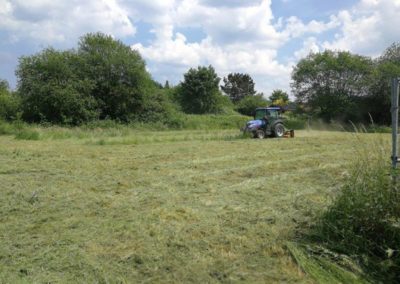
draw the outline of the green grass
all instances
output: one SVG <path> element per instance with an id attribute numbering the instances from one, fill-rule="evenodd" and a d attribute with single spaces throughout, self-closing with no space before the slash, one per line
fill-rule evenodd
<path id="1" fill-rule="evenodd" d="M 328 248 L 351 256 L 361 263 L 371 278 L 386 283 L 397 283 L 400 276 L 400 198 L 398 182 L 398 173 L 392 172 L 388 164 L 389 143 L 381 138 L 366 142 L 362 134 L 357 136 L 360 143 L 354 153 L 358 157 L 353 166 L 340 194 L 329 208 L 321 217 L 317 225 L 312 232 L 319 242 Z"/>
<path id="2" fill-rule="evenodd" d="M 362 273 L 354 262 L 346 256 L 337 254 L 327 250 L 326 248 L 312 247 L 310 245 L 288 242 L 287 247 L 300 267 L 309 275 L 315 279 L 319 283 L 344 283 L 348 284 L 353 283 L 369 283 L 362 275 Z"/>
<path id="3" fill-rule="evenodd" d="M 238 130 L 159 131 L 126 129 L 50 128 L 33 128 L 39 135 L 38 141 L 18 140 L 11 136 L 0 136 L 0 185 L 0 283 L 72 283 L 189 282 L 314 283 L 312 275 L 304 273 L 287 248 L 288 241 L 295 239 L 297 230 L 307 228 L 337 193 L 348 173 L 354 151 L 354 138 L 352 134 L 336 132 L 298 131 L 295 139 L 239 139 Z M 390 139 L 386 134 L 365 134 L 368 139 Z"/>
<path id="4" fill-rule="evenodd" d="M 38 140 L 40 139 L 40 135 L 38 131 L 37 130 L 26 128 L 28 129 L 23 129 L 16 132 L 15 137 L 15 139 L 22 140 Z"/>
<path id="5" fill-rule="evenodd" d="M 157 136 L 164 135 L 161 133 L 167 131 L 169 136 L 180 136 L 181 131 L 198 130 L 195 135 L 201 135 L 209 137 L 209 133 L 221 133 L 220 138 L 227 132 L 234 130 L 238 130 L 251 118 L 240 115 L 190 115 L 184 114 L 179 117 L 179 122 L 174 129 L 165 125 L 157 123 L 131 123 L 125 124 L 110 120 L 95 121 L 84 124 L 78 127 L 63 127 L 44 123 L 40 125 L 30 125 L 21 121 L 11 122 L 7 122 L 0 120 L 0 136 L 5 135 L 12 135 L 19 140 L 54 140 L 99 138 L 100 140 L 104 138 L 112 138 L 131 137 L 146 136 L 145 142 L 147 142 L 149 136 Z M 226 139 L 233 139 L 229 133 Z M 171 130 L 176 130 L 172 134 Z M 149 140 L 158 140 L 153 138 Z M 234 136 L 237 136 L 237 131 Z"/>

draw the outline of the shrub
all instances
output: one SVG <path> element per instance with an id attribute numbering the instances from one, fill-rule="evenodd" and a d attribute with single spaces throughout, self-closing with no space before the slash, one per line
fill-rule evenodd
<path id="1" fill-rule="evenodd" d="M 7 123 L 3 121 L 0 121 L 0 135 L 12 135 L 14 133 L 14 129 L 11 124 Z"/>
<path id="2" fill-rule="evenodd" d="M 237 103 L 236 109 L 240 114 L 248 116 L 253 116 L 256 108 L 259 107 L 263 107 L 267 106 L 268 102 L 266 99 L 264 99 L 262 95 L 256 95 L 254 96 L 247 96 Z"/>
<path id="3" fill-rule="evenodd" d="M 109 36 L 99 33 L 85 35 L 81 40 L 77 50 L 58 51 L 52 48 L 48 48 L 37 54 L 20 58 L 16 73 L 19 81 L 18 90 L 22 100 L 23 118 L 30 122 L 48 122 L 60 124 L 69 124 L 76 125 L 96 119 L 113 119 L 126 122 L 137 119 L 143 113 L 144 109 L 148 110 L 152 107 L 143 105 L 150 100 L 145 99 L 146 94 L 151 93 L 156 87 L 145 68 L 145 63 L 138 52 Z"/>
<path id="4" fill-rule="evenodd" d="M 179 128 L 180 122 L 181 117 L 176 107 L 172 102 L 169 96 L 162 90 L 158 90 L 154 92 L 145 96 L 144 98 L 142 111 L 138 114 L 136 120 L 143 123 L 156 123 L 161 125 L 170 126 L 174 128 Z"/>
<path id="5" fill-rule="evenodd" d="M 9 90 L 8 82 L 0 79 L 0 119 L 7 120 L 9 120 L 8 121 L 17 119 L 19 117 L 19 113 L 20 103 L 19 98 L 14 93 Z"/>
<path id="6" fill-rule="evenodd" d="M 392 131 L 391 127 L 385 126 L 372 125 L 372 126 L 367 127 L 367 131 L 371 133 L 391 133 Z"/>
<path id="7" fill-rule="evenodd" d="M 22 101 L 23 119 L 29 122 L 48 122 L 66 124 L 78 124 L 98 117 L 97 102 L 89 95 L 92 88 L 92 83 L 79 74 L 79 59 L 74 52 L 70 51 L 62 52 L 49 48 L 40 53 L 27 57 L 21 57 L 16 73 L 19 78 L 19 82 L 18 91 Z"/>
<path id="8" fill-rule="evenodd" d="M 220 114 L 231 115 L 237 115 L 237 112 L 235 111 L 235 107 L 231 100 L 230 100 L 228 96 L 223 95 L 218 97 L 218 103 L 217 101 L 218 107 L 217 107 L 219 115 Z"/>
<path id="9" fill-rule="evenodd" d="M 285 128 L 288 129 L 301 130 L 306 128 L 306 121 L 301 119 L 295 118 L 291 118 L 286 120 L 285 121 Z"/>
<path id="10" fill-rule="evenodd" d="M 285 126 L 287 129 L 291 129 L 300 130 L 305 129 L 307 124 L 307 117 L 302 116 L 300 115 L 296 115 L 290 112 L 286 112 L 284 115 L 285 121 Z"/>
<path id="11" fill-rule="evenodd" d="M 26 128 L 26 126 L 24 122 L 17 120 L 18 121 L 8 122 L 0 120 L 0 135 L 13 135 L 22 130 Z"/>
<path id="12" fill-rule="evenodd" d="M 2 119 L 10 121 L 17 119 L 18 119 L 19 115 L 20 103 L 18 98 L 15 94 L 9 93 L 0 93 L 0 119 Z"/>

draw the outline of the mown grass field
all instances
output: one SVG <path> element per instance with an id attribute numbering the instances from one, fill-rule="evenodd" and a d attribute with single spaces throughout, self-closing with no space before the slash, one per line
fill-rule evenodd
<path id="1" fill-rule="evenodd" d="M 0 136 L 0 283 L 69 283 L 194 282 L 228 282 L 269 283 L 274 282 L 313 283 L 312 279 L 301 271 L 286 248 L 286 243 L 294 239 L 297 231 L 310 225 L 316 213 L 324 209 L 338 190 L 352 160 L 357 159 L 357 141 L 351 133 L 312 131 L 297 131 L 295 139 L 238 139 L 238 130 L 212 131 L 166 131 L 162 132 L 134 131 L 121 133 L 108 130 L 82 134 L 72 130 L 55 129 L 40 129 L 40 138 L 36 140 L 19 140 L 11 136 Z M 372 138 L 381 134 L 362 134 Z"/>

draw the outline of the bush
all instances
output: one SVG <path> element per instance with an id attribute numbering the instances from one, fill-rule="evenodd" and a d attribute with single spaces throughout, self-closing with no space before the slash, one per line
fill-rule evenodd
<path id="1" fill-rule="evenodd" d="M 1 93 L 0 91 L 0 119 L 2 119 L 10 121 L 17 119 L 18 119 L 19 116 L 20 102 L 18 98 L 15 94 L 9 93 Z"/>
<path id="2" fill-rule="evenodd" d="M 256 108 L 259 107 L 266 107 L 268 103 L 269 102 L 265 99 L 264 99 L 262 95 L 257 95 L 253 96 L 247 96 L 237 103 L 236 109 L 240 114 L 248 116 L 253 116 Z"/>
<path id="3" fill-rule="evenodd" d="M 217 101 L 218 106 L 217 108 L 219 114 L 228 115 L 237 115 L 237 112 L 235 111 L 235 107 L 231 100 L 230 100 L 228 96 L 223 95 L 218 97 L 218 103 Z"/>
<path id="4" fill-rule="evenodd" d="M 392 133 L 392 128 L 387 126 L 383 126 L 373 125 L 366 128 L 366 130 L 370 133 Z"/>
<path id="5" fill-rule="evenodd" d="M 26 128 L 26 124 L 20 121 L 8 122 L 0 120 L 0 135 L 13 135 L 22 130 Z"/>
<path id="6" fill-rule="evenodd" d="M 144 97 L 143 108 L 141 112 L 137 117 L 137 121 L 143 123 L 154 123 L 174 128 L 180 128 L 181 124 L 180 122 L 182 114 L 179 113 L 176 106 L 172 103 L 171 99 L 168 95 L 164 90 L 158 90 Z"/>
<path id="7" fill-rule="evenodd" d="M 9 121 L 17 119 L 19 116 L 20 102 L 18 97 L 12 92 L 9 89 L 8 83 L 5 81 L 0 79 L 0 119 Z"/>
<path id="8" fill-rule="evenodd" d="M 302 119 L 298 118 L 289 118 L 291 119 L 286 119 L 284 123 L 285 124 L 285 128 L 287 129 L 302 130 L 306 128 L 306 121 Z"/>
<path id="9" fill-rule="evenodd" d="M 3 121 L 0 121 L 0 135 L 10 135 L 14 134 L 14 129 L 10 123 L 7 123 Z"/>
<path id="10" fill-rule="evenodd" d="M 22 101 L 23 119 L 29 122 L 48 122 L 64 124 L 79 124 L 89 120 L 96 119 L 99 115 L 97 109 L 97 102 L 89 95 L 92 88 L 92 83 L 80 75 L 79 59 L 74 52 L 70 51 L 62 52 L 49 48 L 40 53 L 27 57 L 20 58 L 19 65 L 16 72 L 19 79 L 18 91 Z"/>
<path id="11" fill-rule="evenodd" d="M 323 214 L 315 231 L 318 239 L 331 249 L 351 256 L 358 259 L 364 266 L 367 272 L 381 281 L 395 283 L 400 277 L 400 256 L 399 252 L 400 236 L 400 192 L 398 182 L 394 183 L 389 173 L 389 165 L 386 151 L 381 146 L 382 140 L 367 148 L 364 153 L 358 153 L 356 162 L 340 194 L 326 213 Z"/>
<path id="12" fill-rule="evenodd" d="M 113 119 L 126 122 L 138 119 L 146 110 L 150 110 L 151 106 L 143 105 L 152 100 L 146 100 L 146 95 L 151 93 L 157 88 L 145 68 L 145 63 L 138 52 L 111 37 L 100 33 L 86 35 L 80 39 L 78 50 L 58 51 L 52 48 L 48 48 L 37 54 L 20 58 L 16 73 L 19 81 L 18 90 L 22 100 L 23 118 L 29 122 L 46 122 L 75 125 L 98 119 Z"/>

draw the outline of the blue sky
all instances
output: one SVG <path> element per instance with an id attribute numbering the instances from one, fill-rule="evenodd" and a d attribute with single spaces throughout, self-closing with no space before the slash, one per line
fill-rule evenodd
<path id="1" fill-rule="evenodd" d="M 305 0 L 111 0 L 64 1 L 40 0 L 0 0 L 0 78 L 8 80 L 14 88 L 17 80 L 14 74 L 20 56 L 33 54 L 49 46 L 61 49 L 66 49 L 75 47 L 80 36 L 86 33 L 100 31 L 112 35 L 140 52 L 146 61 L 148 69 L 154 79 L 162 83 L 168 80 L 173 84 L 178 84 L 187 70 L 200 65 L 213 65 L 221 78 L 232 72 L 249 73 L 256 82 L 256 89 L 268 96 L 275 88 L 290 91 L 290 74 L 293 66 L 311 51 L 316 52 L 326 49 L 345 50 L 369 56 L 377 56 L 392 43 L 399 40 L 397 28 L 400 24 L 400 0 L 345 0 L 329 1 Z"/>

